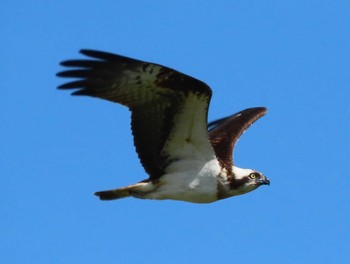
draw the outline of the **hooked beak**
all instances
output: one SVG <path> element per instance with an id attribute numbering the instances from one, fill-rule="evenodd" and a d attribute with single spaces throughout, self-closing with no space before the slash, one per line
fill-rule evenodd
<path id="1" fill-rule="evenodd" d="M 264 176 L 263 177 L 260 181 L 261 184 L 266 185 L 270 185 L 270 182 L 268 178 Z"/>

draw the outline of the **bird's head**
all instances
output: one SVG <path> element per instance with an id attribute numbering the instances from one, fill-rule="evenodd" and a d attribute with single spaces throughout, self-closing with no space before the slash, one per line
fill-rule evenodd
<path id="1" fill-rule="evenodd" d="M 233 173 L 233 177 L 230 183 L 230 187 L 231 191 L 235 192 L 235 195 L 243 194 L 254 190 L 260 186 L 263 185 L 270 185 L 270 180 L 261 173 L 254 170 L 248 169 L 242 169 L 237 167 L 233 167 L 232 171 Z"/>

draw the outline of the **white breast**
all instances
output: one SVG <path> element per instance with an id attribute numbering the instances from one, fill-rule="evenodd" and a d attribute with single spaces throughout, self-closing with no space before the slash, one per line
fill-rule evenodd
<path id="1" fill-rule="evenodd" d="M 199 161 L 183 160 L 172 163 L 167 169 L 167 173 L 161 177 L 160 186 L 153 192 L 145 196 L 145 198 L 152 199 L 166 199 L 179 200 L 197 203 L 209 203 L 217 200 L 217 177 L 221 170 L 221 168 L 216 158 L 214 158 L 208 162 Z"/>

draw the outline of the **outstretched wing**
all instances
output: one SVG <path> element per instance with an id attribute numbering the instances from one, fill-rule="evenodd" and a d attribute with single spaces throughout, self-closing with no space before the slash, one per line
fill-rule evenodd
<path id="1" fill-rule="evenodd" d="M 231 171 L 233 164 L 233 150 L 236 143 L 242 134 L 257 120 L 261 117 L 267 113 L 267 109 L 263 107 L 258 107 L 254 108 L 249 108 L 232 115 L 212 122 L 208 124 L 209 134 L 210 140 L 213 147 L 216 155 L 221 165 L 227 169 L 227 171 Z"/>
<path id="2" fill-rule="evenodd" d="M 59 86 L 58 89 L 77 89 L 72 95 L 86 95 L 101 98 L 127 106 L 132 113 L 131 126 L 136 150 L 143 166 L 152 180 L 160 177 L 171 160 L 178 159 L 177 155 L 181 155 L 181 148 L 185 146 L 184 142 L 190 142 L 207 144 L 206 148 L 211 148 L 207 132 L 207 112 L 212 92 L 208 85 L 198 80 L 174 70 L 160 65 L 141 61 L 105 52 L 89 50 L 80 50 L 82 54 L 91 58 L 87 59 L 63 61 L 61 65 L 72 69 L 60 72 L 57 76 L 79 79 Z M 176 151 L 175 143 L 179 145 Z M 169 144 L 170 140 L 174 144 Z"/>

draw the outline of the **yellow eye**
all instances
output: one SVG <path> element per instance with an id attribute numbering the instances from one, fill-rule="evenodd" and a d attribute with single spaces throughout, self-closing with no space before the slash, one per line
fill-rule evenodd
<path id="1" fill-rule="evenodd" d="M 249 176 L 250 179 L 255 179 L 257 177 L 256 174 L 257 173 L 251 173 Z"/>

